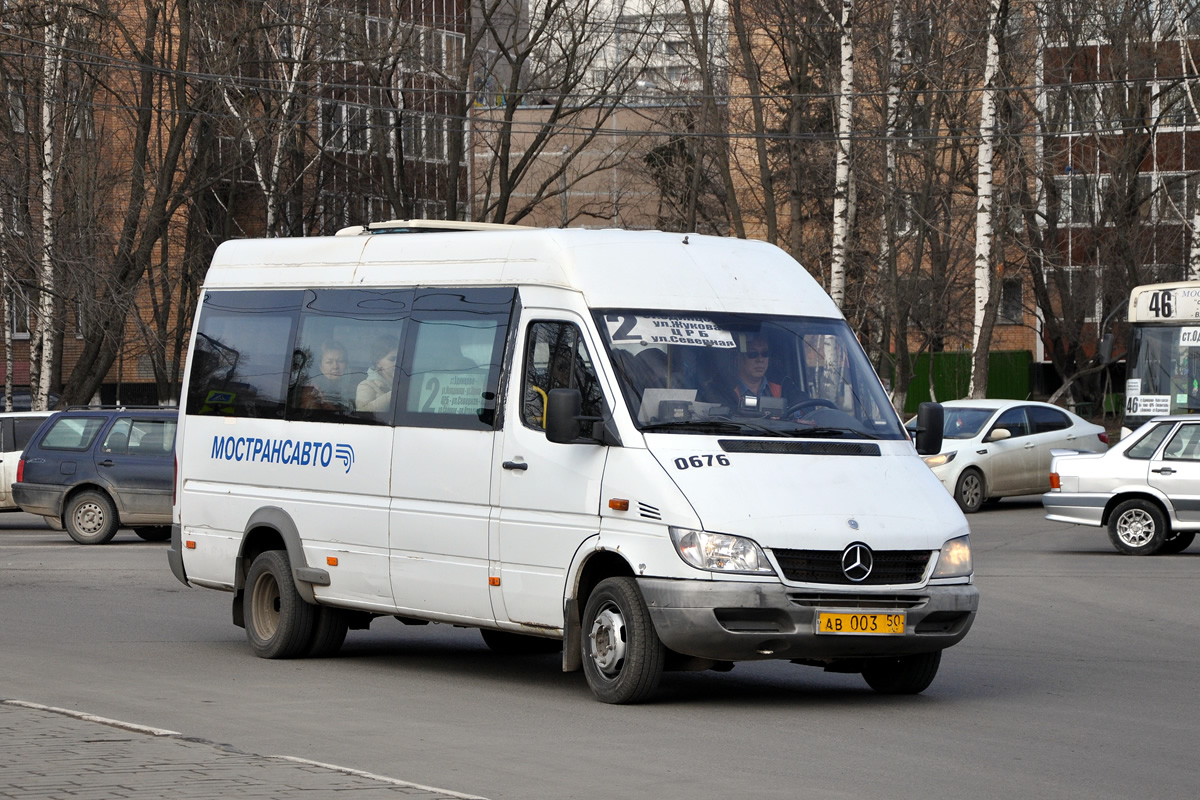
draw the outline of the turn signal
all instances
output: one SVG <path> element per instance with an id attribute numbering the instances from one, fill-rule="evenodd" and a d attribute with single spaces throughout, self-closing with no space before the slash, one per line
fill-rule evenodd
<path id="1" fill-rule="evenodd" d="M 490 576 L 488 580 L 489 586 L 501 586 L 501 581 L 498 576 Z"/>
<path id="2" fill-rule="evenodd" d="M 1049 476 L 1050 488 L 1054 490 L 1061 490 L 1060 478 L 1059 474 L 1055 472 L 1051 472 Z"/>
<path id="3" fill-rule="evenodd" d="M 196 544 L 194 540 L 187 540 L 185 544 L 186 549 L 196 549 Z"/>
<path id="4" fill-rule="evenodd" d="M 326 561 L 327 561 L 327 565 L 332 566 L 338 566 L 338 558 L 335 556 L 327 556 Z"/>
<path id="5" fill-rule="evenodd" d="M 618 511 L 629 511 L 629 501 L 626 499 L 618 499 L 614 498 L 609 500 L 609 508 Z"/>

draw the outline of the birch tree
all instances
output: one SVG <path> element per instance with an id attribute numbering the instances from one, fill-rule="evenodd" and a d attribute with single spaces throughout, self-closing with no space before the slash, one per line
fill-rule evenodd
<path id="1" fill-rule="evenodd" d="M 829 292 L 838 308 L 844 306 L 849 243 L 854 219 L 852 156 L 854 81 L 854 41 L 852 33 L 853 0 L 840 0 L 839 15 L 830 10 L 838 25 L 840 38 L 840 63 L 836 110 L 836 172 L 835 176 Z"/>
<path id="2" fill-rule="evenodd" d="M 992 289 L 994 273 L 993 250 L 994 241 L 993 222 L 993 179 L 996 145 L 996 127 L 997 83 L 1000 72 L 1000 39 L 1007 15 L 1008 0 L 989 0 L 986 55 L 981 103 L 979 131 L 975 241 L 975 309 L 972 346 L 973 365 L 967 397 L 984 398 L 987 391 L 989 356 L 998 296 Z"/>

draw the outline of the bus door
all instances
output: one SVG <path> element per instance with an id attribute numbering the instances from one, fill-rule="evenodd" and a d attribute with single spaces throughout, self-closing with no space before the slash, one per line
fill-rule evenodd
<path id="1" fill-rule="evenodd" d="M 499 586 L 493 588 L 493 605 L 498 619 L 533 627 L 563 628 L 566 572 L 581 543 L 599 532 L 600 487 L 608 448 L 594 443 L 556 444 L 547 441 L 544 430 L 547 393 L 554 388 L 579 388 L 583 397 L 582 416 L 602 416 L 604 397 L 581 321 L 561 312 L 543 313 L 526 309 L 513 364 L 513 378 L 509 383 L 503 437 L 497 464 L 498 511 L 493 530 L 491 557 Z"/>
<path id="2" fill-rule="evenodd" d="M 491 514 L 491 475 L 495 436 L 496 395 L 507 327 L 515 293 L 514 289 L 427 290 L 418 292 L 396 372 L 396 423 L 393 440 L 389 531 L 391 586 L 397 607 L 469 622 L 494 622 L 489 587 L 489 522 Z"/>

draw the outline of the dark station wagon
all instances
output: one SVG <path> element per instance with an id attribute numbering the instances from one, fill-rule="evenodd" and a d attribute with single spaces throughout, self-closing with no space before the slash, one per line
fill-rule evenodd
<path id="1" fill-rule="evenodd" d="M 66 531 L 79 544 L 101 544 L 110 541 L 120 527 L 131 527 L 138 536 L 150 542 L 169 539 L 172 516 L 174 468 L 174 446 L 178 415 L 177 409 L 140 409 L 122 408 L 58 411 L 41 425 L 22 454 L 12 492 L 17 505 L 29 513 L 42 515 L 53 528 Z"/>

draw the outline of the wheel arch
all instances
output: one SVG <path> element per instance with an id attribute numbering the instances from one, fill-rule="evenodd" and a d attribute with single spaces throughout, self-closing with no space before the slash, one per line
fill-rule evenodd
<path id="1" fill-rule="evenodd" d="M 613 550 L 594 550 L 585 558 L 575 572 L 574 584 L 566 599 L 563 656 L 563 672 L 579 671 L 582 667 L 582 657 L 580 646 L 582 610 L 595 587 L 602 581 L 610 577 L 623 576 L 636 577 L 636 573 L 624 556 Z"/>
<path id="2" fill-rule="evenodd" d="M 1163 513 L 1168 525 L 1173 527 L 1175 520 L 1170 506 L 1160 497 L 1153 493 L 1146 491 L 1134 491 L 1115 494 L 1107 502 L 1102 513 L 1101 526 L 1108 526 L 1112 512 L 1121 504 L 1130 500 L 1142 500 L 1153 504 Z"/>
<path id="3" fill-rule="evenodd" d="M 258 555 L 267 550 L 280 549 L 286 550 L 291 567 L 292 576 L 299 594 L 305 602 L 316 604 L 312 585 L 329 585 L 330 579 L 327 570 L 310 567 L 307 563 L 298 529 L 291 517 L 285 510 L 277 507 L 263 507 L 253 513 L 246 524 L 235 567 L 235 593 L 239 601 L 242 596 L 250 566 Z"/>
<path id="4" fill-rule="evenodd" d="M 112 504 L 117 514 L 117 523 L 120 527 L 123 509 L 117 497 L 104 484 L 88 481 L 73 486 L 63 493 L 59 513 L 59 518 L 64 518 L 68 507 L 73 499 L 83 492 L 92 491 L 100 493 L 107 497 Z"/>

